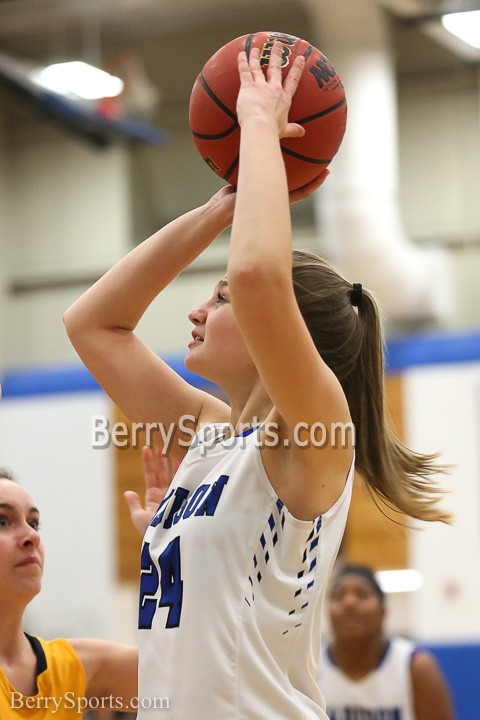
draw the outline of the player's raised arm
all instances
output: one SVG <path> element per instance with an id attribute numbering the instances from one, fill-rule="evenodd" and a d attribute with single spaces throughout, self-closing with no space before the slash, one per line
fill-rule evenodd
<path id="1" fill-rule="evenodd" d="M 249 61 L 243 52 L 239 58 L 241 89 L 238 102 L 238 115 L 241 128 L 240 169 L 231 247 L 227 274 L 231 291 L 233 307 L 241 330 L 268 394 L 290 433 L 301 422 L 310 427 L 319 422 L 328 426 L 334 423 L 347 423 L 351 420 L 346 399 L 338 380 L 319 355 L 296 301 L 292 278 L 292 251 L 290 214 L 287 180 L 278 138 L 300 136 L 305 132 L 302 127 L 288 122 L 288 110 L 304 69 L 303 57 L 297 57 L 283 84 L 281 72 L 281 46 L 276 43 L 272 49 L 267 79 L 261 69 L 258 52 L 252 49 Z M 324 482 L 320 499 L 315 487 L 308 488 L 312 501 L 310 512 L 315 515 L 329 507 L 340 496 L 352 459 L 353 449 L 352 445 L 332 451 L 327 445 L 321 454 L 313 447 L 304 449 L 302 463 L 312 464 L 310 474 L 322 472 L 329 482 Z M 308 485 L 309 471 L 305 467 L 302 475 Z"/>
<path id="2" fill-rule="evenodd" d="M 198 417 L 205 411 L 208 416 L 224 418 L 224 411 L 219 401 L 187 384 L 135 335 L 134 330 L 143 314 L 154 298 L 230 224 L 234 205 L 234 196 L 231 188 L 222 188 L 208 203 L 189 212 L 167 225 L 129 253 L 76 301 L 65 313 L 64 320 L 68 335 L 78 354 L 102 387 L 129 418 L 138 422 L 161 422 L 167 425 L 178 422 L 183 415 Z M 177 439 L 182 439 L 182 434 L 177 432 Z"/>

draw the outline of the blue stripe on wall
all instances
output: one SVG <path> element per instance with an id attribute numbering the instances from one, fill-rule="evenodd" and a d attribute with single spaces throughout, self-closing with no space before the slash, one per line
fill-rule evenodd
<path id="1" fill-rule="evenodd" d="M 476 332 L 453 334 L 435 333 L 421 334 L 404 338 L 390 339 L 387 344 L 386 364 L 388 372 L 397 372 L 413 366 L 449 364 L 480 361 L 480 332 Z"/>
<path id="2" fill-rule="evenodd" d="M 82 365 L 62 366 L 47 366 L 6 371 L 0 381 L 5 399 L 9 398 L 26 396 L 95 391 L 101 391 L 100 387 L 88 370 Z M 186 369 L 181 356 L 170 357 L 164 357 L 165 362 L 191 385 L 209 391 L 216 391 L 215 385 Z"/>
<path id="3" fill-rule="evenodd" d="M 400 372 L 410 367 L 472 362 L 480 362 L 480 331 L 468 333 L 456 334 L 433 333 L 390 339 L 387 344 L 386 361 L 387 372 Z M 21 369 L 6 371 L 0 381 L 2 385 L 4 398 L 47 394 L 96 391 L 100 388 L 87 369 L 80 365 L 68 366 L 62 365 Z M 171 368 L 192 385 L 209 391 L 216 390 L 215 385 L 186 370 L 183 361 L 183 355 L 163 358 Z"/>

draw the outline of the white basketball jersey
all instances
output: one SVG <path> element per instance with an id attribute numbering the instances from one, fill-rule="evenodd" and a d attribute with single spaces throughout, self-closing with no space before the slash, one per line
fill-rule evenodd
<path id="1" fill-rule="evenodd" d="M 360 680 L 353 680 L 343 673 L 333 662 L 328 653 L 328 649 L 322 649 L 318 678 L 318 683 L 326 701 L 328 717 L 332 720 L 415 720 L 410 665 L 415 646 L 412 642 L 402 638 L 394 638 L 390 640 L 385 654 L 378 667 Z"/>
<path id="2" fill-rule="evenodd" d="M 325 720 L 323 698 L 316 683 L 322 606 L 326 582 L 338 551 L 347 518 L 353 478 L 353 465 L 341 497 L 329 511 L 314 521 L 295 520 L 275 494 L 264 470 L 260 453 L 258 428 L 222 442 L 223 425 L 204 428 L 188 452 L 146 533 L 143 543 L 139 617 L 139 720 L 239 720 Z M 213 431 L 218 442 L 211 442 Z"/>

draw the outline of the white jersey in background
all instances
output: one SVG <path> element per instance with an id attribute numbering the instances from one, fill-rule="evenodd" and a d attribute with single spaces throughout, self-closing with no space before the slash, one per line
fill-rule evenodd
<path id="1" fill-rule="evenodd" d="M 393 638 L 388 643 L 386 651 L 377 668 L 360 680 L 352 680 L 335 665 L 328 652 L 328 647 L 322 649 L 318 679 L 318 683 L 326 701 L 328 717 L 332 720 L 415 720 L 410 664 L 416 647 L 413 643 L 403 638 Z"/>
<path id="2" fill-rule="evenodd" d="M 222 442 L 225 426 L 206 426 L 187 453 L 145 535 L 142 556 L 139 621 L 139 720 L 325 720 L 323 698 L 316 683 L 322 608 L 326 584 L 343 535 L 351 496 L 353 464 L 341 497 L 329 511 L 312 522 L 296 520 L 276 496 L 263 468 L 259 445 L 259 428 Z"/>

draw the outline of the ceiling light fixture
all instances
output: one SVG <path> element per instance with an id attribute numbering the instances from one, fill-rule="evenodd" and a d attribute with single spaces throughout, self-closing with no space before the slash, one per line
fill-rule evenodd
<path id="1" fill-rule="evenodd" d="M 52 64 L 34 73 L 31 79 L 38 84 L 45 88 L 63 95 L 75 95 L 85 100 L 95 100 L 108 97 L 115 97 L 122 93 L 124 84 L 121 79 L 82 61 L 73 61 L 69 62 Z"/>
<path id="2" fill-rule="evenodd" d="M 480 50 L 480 10 L 469 11 L 446 14 L 441 17 L 441 23 L 445 29 L 472 47 Z"/>
<path id="3" fill-rule="evenodd" d="M 423 579 L 422 575 L 419 571 L 412 569 L 399 570 L 379 571 L 375 573 L 376 578 L 382 590 L 386 593 L 393 593 L 412 592 L 418 590 L 423 584 Z"/>

